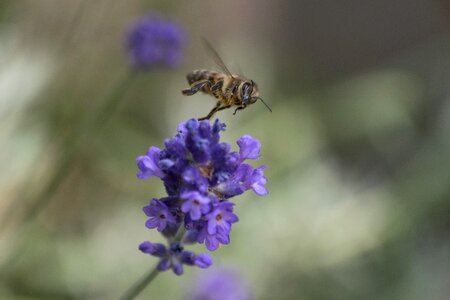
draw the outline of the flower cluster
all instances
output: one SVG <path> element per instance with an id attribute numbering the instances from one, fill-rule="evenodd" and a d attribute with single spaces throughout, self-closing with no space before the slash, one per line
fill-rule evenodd
<path id="1" fill-rule="evenodd" d="M 147 16 L 137 21 L 128 32 L 126 38 L 126 44 L 132 66 L 139 68 L 148 68 L 156 66 L 160 66 L 175 67 L 181 63 L 183 54 L 183 47 L 185 39 L 185 34 L 181 27 L 171 21 L 166 20 L 158 16 Z"/>
<path id="2" fill-rule="evenodd" d="M 161 244 L 153 244 L 147 241 L 141 244 L 140 251 L 161 258 L 159 270 L 173 269 L 176 274 L 182 274 L 182 264 L 195 265 L 203 268 L 211 265 L 212 259 L 206 254 L 196 255 L 191 252 L 184 251 L 182 244 L 195 243 L 205 244 L 208 250 L 213 251 L 217 249 L 220 244 L 229 244 L 232 225 L 238 221 L 237 215 L 233 213 L 234 203 L 229 199 L 250 189 L 260 196 L 268 193 L 265 187 L 267 181 L 263 174 L 264 166 L 255 168 L 243 162 L 247 159 L 258 159 L 260 155 L 260 142 L 249 135 L 242 136 L 237 142 L 240 150 L 236 152 L 231 151 L 231 145 L 220 141 L 220 132 L 225 130 L 225 125 L 217 120 L 212 126 L 209 121 L 198 121 L 193 119 L 179 124 L 177 136 L 165 140 L 165 146 L 163 150 L 151 146 L 146 155 L 137 157 L 137 163 L 139 170 L 137 177 L 142 180 L 153 176 L 158 177 L 162 180 L 166 189 L 168 196 L 160 199 L 152 199 L 148 206 L 143 207 L 144 212 L 149 218 L 145 225 L 151 229 L 155 228 L 169 240 L 170 244 L 168 248 Z"/>

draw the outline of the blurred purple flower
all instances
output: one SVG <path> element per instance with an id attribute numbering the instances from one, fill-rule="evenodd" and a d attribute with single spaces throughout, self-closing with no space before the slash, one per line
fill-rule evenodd
<path id="1" fill-rule="evenodd" d="M 188 300 L 251 300 L 253 298 L 245 282 L 237 273 L 230 270 L 216 269 L 202 273 L 188 293 L 188 295 L 183 299 Z"/>
<path id="2" fill-rule="evenodd" d="M 186 38 L 183 29 L 178 25 L 171 21 L 155 15 L 150 15 L 137 20 L 128 32 L 126 38 L 126 45 L 131 63 L 134 67 L 141 68 L 149 68 L 157 66 L 176 67 L 181 63 L 183 55 L 183 48 Z"/>

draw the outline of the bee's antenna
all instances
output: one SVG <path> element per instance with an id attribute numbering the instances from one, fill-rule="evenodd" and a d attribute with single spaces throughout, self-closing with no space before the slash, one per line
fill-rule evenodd
<path id="1" fill-rule="evenodd" d="M 258 97 L 256 98 L 260 100 L 261 100 L 263 104 L 267 107 L 270 112 L 272 112 L 271 108 L 266 104 L 262 98 Z"/>

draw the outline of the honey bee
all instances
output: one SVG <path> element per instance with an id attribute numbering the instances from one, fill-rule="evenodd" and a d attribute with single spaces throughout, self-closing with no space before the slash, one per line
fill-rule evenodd
<path id="1" fill-rule="evenodd" d="M 207 40 L 204 40 L 205 47 L 209 50 L 216 63 L 222 70 L 222 72 L 207 70 L 203 69 L 199 70 L 195 70 L 187 74 L 187 78 L 190 88 L 182 91 L 182 95 L 190 96 L 195 94 L 200 91 L 210 95 L 217 99 L 216 106 L 204 117 L 197 119 L 202 120 L 210 119 L 216 112 L 236 106 L 233 116 L 239 110 L 243 109 L 259 100 L 272 112 L 270 108 L 259 95 L 259 90 L 257 84 L 253 81 L 241 75 L 232 74 L 226 66 L 218 54 Z"/>

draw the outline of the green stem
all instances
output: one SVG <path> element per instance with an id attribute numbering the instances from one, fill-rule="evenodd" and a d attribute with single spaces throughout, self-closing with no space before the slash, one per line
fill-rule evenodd
<path id="1" fill-rule="evenodd" d="M 174 241 L 181 241 L 183 238 L 186 232 L 186 231 L 185 227 L 181 225 L 178 230 L 174 238 Z"/>
<path id="2" fill-rule="evenodd" d="M 135 70 L 130 70 L 125 73 L 122 76 L 115 85 L 105 98 L 107 99 L 101 104 L 100 109 L 95 113 L 91 117 L 87 122 L 87 125 L 89 129 L 92 127 L 99 129 L 98 127 L 104 126 L 106 122 L 110 120 L 111 116 L 115 114 L 123 103 L 124 97 L 126 93 L 130 88 L 132 83 L 135 79 L 139 72 Z"/>
<path id="3" fill-rule="evenodd" d="M 156 267 L 150 271 L 147 275 L 142 278 L 137 282 L 122 295 L 119 299 L 120 300 L 130 300 L 135 298 L 144 288 L 150 284 L 153 280 L 160 272 L 160 271 L 156 269 L 158 268 Z"/>
<path id="4" fill-rule="evenodd" d="M 58 50 L 58 54 L 62 54 L 69 48 L 71 43 L 70 43 L 73 38 L 79 24 L 81 23 L 80 20 L 82 16 L 85 11 L 86 5 L 88 1 L 84 0 L 83 0 L 79 3 L 75 13 L 74 13 L 70 22 L 68 25 L 68 29 L 67 31 L 61 39 L 61 41 Z"/>

